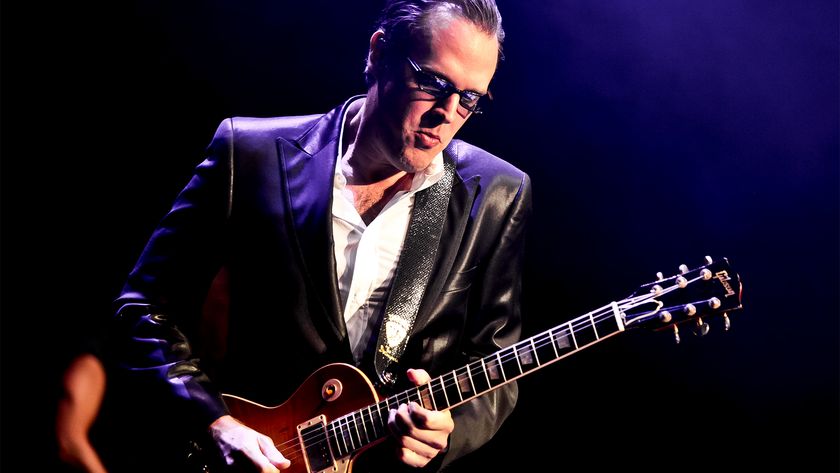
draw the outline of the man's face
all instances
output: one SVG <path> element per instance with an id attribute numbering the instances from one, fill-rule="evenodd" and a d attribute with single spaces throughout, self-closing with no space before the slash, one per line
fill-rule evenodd
<path id="1" fill-rule="evenodd" d="M 407 59 L 394 68 L 396 72 L 387 80 L 378 85 L 378 102 L 377 125 L 382 132 L 381 137 L 392 165 L 406 172 L 417 172 L 426 168 L 436 154 L 446 147 L 472 113 L 459 105 L 460 96 L 456 93 L 440 98 L 435 98 L 420 89 L 415 79 L 414 71 Z M 498 55 L 498 44 L 495 38 L 479 30 L 470 22 L 457 18 L 442 22 L 443 26 L 433 31 L 428 39 L 411 50 L 410 57 L 423 71 L 444 79 L 459 89 L 485 94 L 496 68 Z"/>

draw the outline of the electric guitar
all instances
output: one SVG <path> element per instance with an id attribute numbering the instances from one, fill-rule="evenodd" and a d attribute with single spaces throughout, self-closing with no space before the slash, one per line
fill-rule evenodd
<path id="1" fill-rule="evenodd" d="M 312 373 L 286 402 L 276 406 L 264 406 L 233 395 L 223 395 L 232 415 L 248 426 L 272 438 L 280 452 L 292 462 L 289 473 L 349 472 L 355 459 L 365 450 L 385 439 L 389 410 L 411 401 L 431 410 L 448 410 L 554 362 L 630 329 L 643 327 L 658 330 L 672 329 L 679 343 L 679 325 L 693 324 L 695 332 L 705 336 L 710 326 L 702 319 L 722 314 L 725 330 L 730 326 L 728 312 L 741 309 L 742 286 L 739 275 L 732 270 L 726 257 L 716 261 L 707 256 L 706 264 L 691 270 L 682 264 L 679 274 L 665 278 L 658 272 L 657 280 L 641 286 L 627 298 L 609 304 L 432 379 L 429 383 L 381 399 L 370 380 L 354 366 L 343 364 L 329 364 Z M 203 471 L 213 470 L 203 463 Z"/>

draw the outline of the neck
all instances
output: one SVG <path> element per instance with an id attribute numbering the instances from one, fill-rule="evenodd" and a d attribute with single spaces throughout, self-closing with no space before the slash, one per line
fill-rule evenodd
<path id="1" fill-rule="evenodd" d="M 348 184 L 361 186 L 370 185 L 382 185 L 389 186 L 406 175 L 406 171 L 394 166 L 392 158 L 393 148 L 382 141 L 382 134 L 377 131 L 381 124 L 374 123 L 375 119 L 371 117 L 370 112 L 376 105 L 367 101 L 376 100 L 369 96 L 364 99 L 350 105 L 347 111 L 347 117 L 345 121 L 341 168 L 344 175 L 347 179 Z"/>

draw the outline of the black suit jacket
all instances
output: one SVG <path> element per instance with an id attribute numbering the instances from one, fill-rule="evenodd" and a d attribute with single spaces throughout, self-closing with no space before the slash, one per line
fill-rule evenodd
<path id="1" fill-rule="evenodd" d="M 203 161 L 149 241 L 116 303 L 124 342 L 118 344 L 117 357 L 130 376 L 147 382 L 148 390 L 178 403 L 177 415 L 199 416 L 202 428 L 227 411 L 217 391 L 232 393 L 270 406 L 281 402 L 315 369 L 329 362 L 352 362 L 336 279 L 331 226 L 332 185 L 342 114 L 350 101 L 326 114 L 297 117 L 228 119 L 221 123 Z M 457 168 L 437 257 L 402 362 L 405 367 L 423 368 L 435 376 L 516 342 L 520 335 L 520 282 L 525 224 L 531 207 L 530 180 L 526 174 L 484 150 L 454 139 L 443 153 Z M 512 411 L 518 394 L 515 381 L 453 410 L 456 425 L 444 461 L 448 462 L 486 443 Z M 214 277 L 218 287 L 220 268 L 224 268 L 225 316 L 209 322 L 204 307 Z"/>

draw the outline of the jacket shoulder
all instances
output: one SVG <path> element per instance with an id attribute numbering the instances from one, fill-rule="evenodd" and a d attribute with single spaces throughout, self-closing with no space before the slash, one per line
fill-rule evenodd
<path id="1" fill-rule="evenodd" d="M 324 114 L 315 114 L 311 115 L 274 117 L 233 117 L 223 120 L 218 127 L 214 139 L 227 138 L 245 139 L 258 141 L 265 140 L 273 141 L 278 138 L 295 139 L 303 134 L 322 118 Z"/>
<path id="2" fill-rule="evenodd" d="M 469 179 L 475 176 L 480 176 L 483 181 L 501 179 L 519 183 L 530 180 L 526 173 L 507 161 L 479 147 L 461 140 L 454 139 L 446 149 L 447 152 L 455 162 L 458 174 L 465 180 Z"/>

